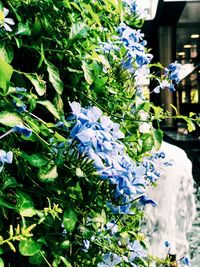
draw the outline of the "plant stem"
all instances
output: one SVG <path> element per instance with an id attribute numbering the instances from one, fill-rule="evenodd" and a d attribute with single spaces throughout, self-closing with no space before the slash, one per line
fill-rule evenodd
<path id="1" fill-rule="evenodd" d="M 2 139 L 11 133 L 14 132 L 13 129 L 14 128 L 11 129 L 2 135 L 1 134 L 0 139 Z"/>

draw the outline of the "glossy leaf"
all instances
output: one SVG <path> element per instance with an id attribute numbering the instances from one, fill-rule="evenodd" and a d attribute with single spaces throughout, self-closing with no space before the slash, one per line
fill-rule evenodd
<path id="1" fill-rule="evenodd" d="M 60 76 L 58 68 L 53 65 L 52 63 L 47 60 L 45 60 L 46 66 L 47 66 L 47 70 L 49 75 L 49 80 L 54 88 L 58 94 L 62 94 L 63 90 L 63 83 L 61 79 L 60 80 Z"/>
<path id="2" fill-rule="evenodd" d="M 31 33 L 31 31 L 28 25 L 29 24 L 25 24 L 21 22 L 19 22 L 18 27 L 18 31 L 17 29 L 16 35 L 25 35 L 29 36 Z"/>
<path id="3" fill-rule="evenodd" d="M 4 267 L 4 265 L 5 267 L 4 262 L 2 258 L 0 258 L 0 267 Z"/>
<path id="4" fill-rule="evenodd" d="M 20 253 L 24 256 L 32 256 L 39 252 L 41 248 L 41 244 L 37 242 L 32 239 L 27 239 L 29 240 L 24 240 L 20 241 L 19 245 L 19 249 Z"/>
<path id="5" fill-rule="evenodd" d="M 74 230 L 77 220 L 77 216 L 74 210 L 75 209 L 69 208 L 67 208 L 64 213 L 63 220 L 63 224 L 66 230 L 67 231 L 72 232 Z"/>
<path id="6" fill-rule="evenodd" d="M 44 266 L 44 259 L 42 255 L 40 254 L 44 252 L 39 253 L 41 252 L 40 251 L 34 254 L 34 255 L 29 257 L 29 263 L 33 265 L 39 265 L 43 264 Z"/>
<path id="7" fill-rule="evenodd" d="M 17 203 L 16 207 L 19 213 L 22 217 L 31 217 L 35 215 L 36 213 L 35 209 L 34 208 L 34 203 L 31 198 L 30 196 L 23 192 L 18 192 L 17 194 L 18 200 L 17 198 Z"/>
<path id="8" fill-rule="evenodd" d="M 48 162 L 48 160 L 44 158 L 41 154 L 38 153 L 30 155 L 30 156 L 24 152 L 20 155 L 29 162 L 32 166 L 37 167 L 38 167 L 38 168 L 43 166 L 47 164 Z"/>
<path id="9" fill-rule="evenodd" d="M 159 150 L 162 142 L 163 136 L 163 131 L 159 129 L 157 130 L 154 129 L 153 132 L 153 136 L 155 148 L 157 150 Z"/>
<path id="10" fill-rule="evenodd" d="M 43 96 L 45 94 L 46 90 L 46 85 L 45 81 L 44 81 L 36 74 L 26 74 L 24 75 L 28 78 L 35 88 L 35 89 L 39 96 Z"/>
<path id="11" fill-rule="evenodd" d="M 57 110 L 53 104 L 48 100 L 40 100 L 42 101 L 38 101 L 37 103 L 42 105 L 48 109 L 50 113 L 56 117 L 58 119 L 60 119 L 60 116 Z"/>
<path id="12" fill-rule="evenodd" d="M 91 85 L 93 82 L 93 74 L 91 69 L 89 65 L 84 61 L 82 63 L 82 68 L 84 72 L 84 76 L 86 81 L 87 81 L 87 83 Z"/>
<path id="13" fill-rule="evenodd" d="M 0 113 L 0 124 L 1 124 L 12 127 L 16 125 L 22 125 L 22 121 L 20 117 L 19 117 L 17 113 L 13 113 L 5 111 L 5 112 Z"/>
<path id="14" fill-rule="evenodd" d="M 8 63 L 9 63 L 13 60 L 14 54 L 14 53 L 13 49 L 11 45 L 6 45 L 6 43 L 2 41 L 0 44 L 0 58 L 1 58 Z"/>
<path id="15" fill-rule="evenodd" d="M 41 181 L 46 183 L 50 182 L 54 182 L 57 177 L 58 177 L 57 166 L 46 165 L 41 168 L 40 169 L 38 173 L 38 176 Z"/>
<path id="16" fill-rule="evenodd" d="M 77 23 L 73 23 L 71 29 L 70 28 L 69 39 L 70 41 L 86 36 L 87 30 L 85 23 L 81 22 L 75 22 Z"/>
<path id="17" fill-rule="evenodd" d="M 13 73 L 13 67 L 6 62 L 3 58 L 0 58 L 0 88 L 2 88 L 5 94 L 8 89 L 10 82 L 11 77 Z"/>

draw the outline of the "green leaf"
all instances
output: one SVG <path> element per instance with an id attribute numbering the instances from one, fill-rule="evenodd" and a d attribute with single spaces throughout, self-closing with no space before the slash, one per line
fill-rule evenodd
<path id="1" fill-rule="evenodd" d="M 8 188 L 12 188 L 17 186 L 18 184 L 16 180 L 14 179 L 16 178 L 10 177 L 6 178 L 6 179 L 2 186 L 2 190 L 4 190 Z"/>
<path id="2" fill-rule="evenodd" d="M 69 0 L 64 0 L 64 4 L 67 8 L 71 9 L 71 6 Z"/>
<path id="3" fill-rule="evenodd" d="M 81 13 L 82 11 L 78 5 L 74 2 L 69 3 L 73 6 Z"/>
<path id="4" fill-rule="evenodd" d="M 147 135 L 143 140 L 142 151 L 142 153 L 149 151 L 153 148 L 154 142 L 154 141 L 151 135 Z"/>
<path id="5" fill-rule="evenodd" d="M 50 62 L 46 60 L 45 61 L 47 68 L 47 69 L 49 76 L 49 80 L 52 84 L 54 88 L 58 94 L 62 94 L 63 90 L 63 83 L 61 79 L 60 80 L 59 70 Z"/>
<path id="6" fill-rule="evenodd" d="M 14 127 L 16 125 L 20 125 L 18 124 L 22 125 L 22 121 L 20 117 L 19 117 L 17 113 L 13 113 L 5 111 L 5 112 L 0 113 L 0 124 L 2 124 L 10 127 Z"/>
<path id="7" fill-rule="evenodd" d="M 94 81 L 94 85 L 93 83 L 94 89 L 94 91 L 97 93 L 101 93 L 104 89 L 105 85 L 108 80 L 108 77 L 102 77 L 100 78 L 96 78 Z"/>
<path id="8" fill-rule="evenodd" d="M 8 45 L 9 44 L 5 45 L 5 42 L 2 41 L 0 44 L 0 58 L 4 59 L 7 63 L 10 63 L 13 59 L 14 55 L 12 46 Z"/>
<path id="9" fill-rule="evenodd" d="M 48 160 L 46 159 L 40 154 L 39 153 L 33 154 L 30 156 L 24 152 L 22 152 L 21 156 L 29 162 L 32 166 L 37 167 L 38 167 L 38 168 L 43 166 L 47 164 L 48 162 Z"/>
<path id="10" fill-rule="evenodd" d="M 36 216 L 36 210 L 33 208 L 27 208 L 25 209 L 20 212 L 20 215 L 23 217 L 29 217 L 29 218 L 34 216 L 35 214 Z"/>
<path id="11" fill-rule="evenodd" d="M 2 58 L 0 58 L 0 88 L 2 88 L 4 92 L 5 93 L 6 93 L 8 88 L 9 88 L 10 80 L 13 73 L 13 69 L 11 65 L 10 65 Z"/>
<path id="12" fill-rule="evenodd" d="M 153 132 L 154 145 L 156 150 L 159 150 L 163 139 L 163 131 L 159 129 L 157 130 L 153 129 L 152 133 Z"/>
<path id="13" fill-rule="evenodd" d="M 25 35 L 30 36 L 31 35 L 31 31 L 28 25 L 29 24 L 24 24 L 21 22 L 19 22 L 18 27 L 18 29 L 16 33 L 14 34 L 19 35 Z"/>
<path id="14" fill-rule="evenodd" d="M 57 132 L 55 132 L 55 135 L 54 135 L 57 140 L 61 142 L 67 142 L 67 139 L 61 135 Z"/>
<path id="15" fill-rule="evenodd" d="M 53 104 L 56 106 L 58 111 L 63 113 L 63 108 L 64 106 L 63 101 L 61 95 L 57 94 L 56 95 L 53 100 Z"/>
<path id="16" fill-rule="evenodd" d="M 104 210 L 103 211 L 102 209 L 101 214 L 96 214 L 96 215 L 92 220 L 93 222 L 102 224 L 106 224 L 106 214 Z"/>
<path id="17" fill-rule="evenodd" d="M 71 244 L 69 240 L 65 240 L 60 244 L 61 248 L 66 249 L 69 247 L 70 247 Z"/>
<path id="18" fill-rule="evenodd" d="M 35 88 L 35 89 L 39 96 L 41 96 L 45 94 L 46 90 L 46 85 L 45 81 L 44 81 L 36 74 L 26 74 L 24 75 L 28 78 Z"/>
<path id="19" fill-rule="evenodd" d="M 23 40 L 20 38 L 18 38 L 14 37 L 14 38 L 16 42 L 17 48 L 21 48 L 22 44 L 23 44 Z"/>
<path id="20" fill-rule="evenodd" d="M 38 175 L 39 179 L 43 182 L 54 182 L 54 181 L 58 176 L 57 170 L 57 166 L 55 164 L 52 168 L 52 165 L 48 164 L 49 165 L 43 166 L 43 167 L 39 169 Z"/>
<path id="21" fill-rule="evenodd" d="M 93 19 L 92 23 L 94 22 L 97 23 L 101 28 L 101 24 L 98 14 L 93 11 L 92 6 L 93 5 L 89 4 L 82 3 L 82 5 L 85 9 L 86 10 L 87 10 Z"/>
<path id="22" fill-rule="evenodd" d="M 56 108 L 55 107 L 50 101 L 46 100 L 40 100 L 42 101 L 38 101 L 37 103 L 42 105 L 46 107 L 49 111 L 50 113 L 54 115 L 57 119 L 60 119 L 60 116 Z"/>
<path id="23" fill-rule="evenodd" d="M 95 60 L 101 63 L 108 69 L 111 67 L 107 59 L 102 55 L 100 55 L 95 52 L 93 52 L 92 56 L 88 57 L 89 59 L 94 60 Z"/>
<path id="24" fill-rule="evenodd" d="M 22 217 L 31 217 L 35 215 L 36 214 L 36 210 L 34 208 L 34 203 L 29 195 L 28 195 L 23 192 L 18 191 L 17 194 L 17 203 L 16 207 L 19 213 Z"/>
<path id="25" fill-rule="evenodd" d="M 192 112 L 190 112 L 189 115 L 190 118 L 197 115 L 196 113 Z"/>
<path id="26" fill-rule="evenodd" d="M 66 230 L 70 232 L 72 232 L 74 230 L 77 220 L 77 216 L 74 210 L 70 208 L 67 208 L 64 213 L 63 220 L 63 224 Z"/>
<path id="27" fill-rule="evenodd" d="M 29 257 L 29 263 L 33 265 L 40 265 L 44 266 L 44 260 L 41 254 L 43 252 L 39 253 L 41 252 L 38 252 L 32 256 Z"/>
<path id="28" fill-rule="evenodd" d="M 91 69 L 88 64 L 84 61 L 82 61 L 82 68 L 84 72 L 84 76 L 86 81 L 87 81 L 87 83 L 91 85 L 93 82 L 93 74 Z"/>
<path id="29" fill-rule="evenodd" d="M 0 267 L 4 267 L 4 265 L 5 267 L 4 262 L 2 258 L 0 258 Z"/>
<path id="30" fill-rule="evenodd" d="M 67 261 L 65 257 L 61 256 L 60 257 L 60 258 L 64 264 L 65 267 L 72 267 L 71 263 L 68 261 Z"/>
<path id="31" fill-rule="evenodd" d="M 32 256 L 39 252 L 41 248 L 41 244 L 38 243 L 32 239 L 27 239 L 29 240 L 24 240 L 20 241 L 19 245 L 19 249 L 20 253 L 24 256 Z"/>
<path id="32" fill-rule="evenodd" d="M 87 32 L 87 28 L 85 23 L 81 22 L 75 22 L 77 23 L 73 23 L 71 29 L 70 28 L 69 39 L 71 43 L 72 40 L 75 41 L 75 39 L 79 39 L 86 36 Z"/>
<path id="33" fill-rule="evenodd" d="M 0 198 L 0 207 L 5 207 L 9 209 L 15 209 L 15 206 L 14 205 L 7 202 L 1 197 Z"/>
<path id="34" fill-rule="evenodd" d="M 190 120 L 188 118 L 187 123 L 187 127 L 189 132 L 191 132 L 195 130 L 196 128 L 195 124 Z"/>

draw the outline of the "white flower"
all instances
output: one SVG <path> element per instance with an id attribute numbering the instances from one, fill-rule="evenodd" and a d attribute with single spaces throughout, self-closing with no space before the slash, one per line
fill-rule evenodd
<path id="1" fill-rule="evenodd" d="M 3 27 L 6 29 L 4 30 L 11 32 L 12 30 L 10 26 L 8 25 L 13 25 L 15 24 L 13 19 L 9 18 L 6 18 L 7 14 L 8 16 L 9 10 L 5 8 L 3 8 L 3 11 L 0 11 L 0 28 Z"/>
<path id="2" fill-rule="evenodd" d="M 149 113 L 143 110 L 140 110 L 138 113 L 140 120 L 148 120 L 149 118 Z"/>
<path id="3" fill-rule="evenodd" d="M 149 133 L 151 128 L 151 125 L 149 123 L 143 122 L 145 123 L 140 124 L 139 129 L 138 129 L 140 133 Z"/>

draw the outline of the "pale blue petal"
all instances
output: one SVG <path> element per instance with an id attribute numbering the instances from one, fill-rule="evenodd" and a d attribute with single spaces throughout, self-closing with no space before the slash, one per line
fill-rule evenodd
<path id="1" fill-rule="evenodd" d="M 81 107 L 80 103 L 73 101 L 74 102 L 69 102 L 69 104 L 72 110 L 72 113 L 78 117 L 79 117 L 79 115 L 81 111 Z"/>

